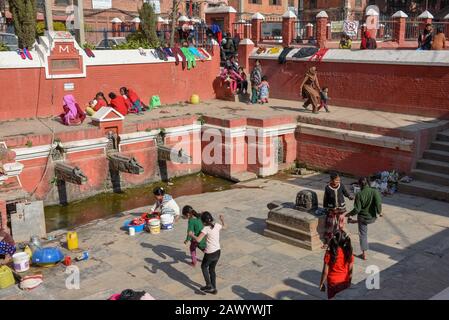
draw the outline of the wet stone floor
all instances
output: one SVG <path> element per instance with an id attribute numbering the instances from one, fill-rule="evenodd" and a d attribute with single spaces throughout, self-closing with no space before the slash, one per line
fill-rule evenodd
<path id="1" fill-rule="evenodd" d="M 218 292 L 217 296 L 200 294 L 197 289 L 204 284 L 200 268 L 190 267 L 188 248 L 183 244 L 187 222 L 182 219 L 172 231 L 165 231 L 158 235 L 143 233 L 130 236 L 120 228 L 125 220 L 142 212 L 144 208 L 136 209 L 117 217 L 96 221 L 77 229 L 81 249 L 89 250 L 90 260 L 73 263 L 80 269 L 80 289 L 66 289 L 66 268 L 62 265 L 34 271 L 43 272 L 45 282 L 39 287 L 29 292 L 22 291 L 16 286 L 0 290 L 0 299 L 106 299 L 112 294 L 127 288 L 147 291 L 157 299 L 326 299 L 326 295 L 318 289 L 324 253 L 320 250 L 311 252 L 262 236 L 268 211 L 265 204 L 274 200 L 293 202 L 297 192 L 305 187 L 317 191 L 321 202 L 327 175 L 316 174 L 306 177 L 288 177 L 284 179 L 261 179 L 239 184 L 241 188 L 217 192 L 183 196 L 176 199 L 180 206 L 188 204 L 199 210 L 209 210 L 216 218 L 220 214 L 224 215 L 229 228 L 221 232 L 222 255 L 217 267 L 217 280 Z M 369 237 L 371 248 L 367 262 L 356 258 L 352 287 L 339 295 L 336 299 L 429 299 L 449 286 L 449 213 L 447 203 L 399 194 L 384 198 L 384 217 L 369 227 Z M 380 290 L 367 290 L 365 284 L 366 268 L 372 264 L 380 269 Z M 357 226 L 352 224 L 347 227 L 353 240 L 355 254 L 359 253 Z M 343 179 L 348 184 L 353 180 Z M 347 203 L 350 210 L 353 204 Z"/>

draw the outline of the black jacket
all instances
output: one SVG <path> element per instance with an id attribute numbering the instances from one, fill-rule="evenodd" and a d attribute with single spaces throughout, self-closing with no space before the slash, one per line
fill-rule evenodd
<path id="1" fill-rule="evenodd" d="M 325 189 L 323 203 L 323 207 L 327 209 L 340 208 L 342 209 L 345 208 L 345 201 L 344 197 L 350 198 L 350 195 L 343 184 L 341 182 L 340 185 L 336 191 L 328 185 L 327 185 Z M 337 196 L 337 207 L 336 204 L 336 194 Z"/>

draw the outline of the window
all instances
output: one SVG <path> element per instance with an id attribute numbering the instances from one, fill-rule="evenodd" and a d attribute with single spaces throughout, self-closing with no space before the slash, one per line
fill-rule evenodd
<path id="1" fill-rule="evenodd" d="M 262 4 L 262 0 L 248 0 L 248 3 L 251 4 L 257 4 L 261 5 Z"/>
<path id="2" fill-rule="evenodd" d="M 282 0 L 270 0 L 269 3 L 270 5 L 277 6 L 281 6 L 282 4 Z"/>
<path id="3" fill-rule="evenodd" d="M 71 5 L 71 0 L 54 0 L 55 5 Z"/>
<path id="4" fill-rule="evenodd" d="M 310 9 L 316 9 L 317 7 L 317 0 L 310 0 Z"/>

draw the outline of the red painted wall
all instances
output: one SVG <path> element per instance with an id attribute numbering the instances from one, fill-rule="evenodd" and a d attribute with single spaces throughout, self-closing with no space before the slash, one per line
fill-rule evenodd
<path id="1" fill-rule="evenodd" d="M 128 86 L 134 89 L 147 104 L 152 95 L 159 95 L 163 104 L 188 100 L 193 93 L 198 94 L 202 100 L 215 98 L 213 83 L 219 72 L 219 58 L 216 54 L 213 60 L 204 62 L 197 61 L 196 68 L 189 70 L 182 70 L 181 63 L 177 66 L 173 63 L 134 64 L 101 66 L 87 66 L 87 78 L 60 79 L 46 80 L 44 68 L 15 69 L 0 69 L 0 87 L 3 93 L 0 102 L 0 121 L 22 118 L 43 117 L 60 114 L 62 110 L 62 99 L 65 94 L 73 94 L 82 108 L 101 90 L 106 94 L 112 91 L 119 93 L 119 87 Z M 64 83 L 74 83 L 75 91 L 64 92 Z M 7 88 L 7 92 L 3 92 L 3 88 Z"/>
<path id="2" fill-rule="evenodd" d="M 297 148 L 297 158 L 299 162 L 305 163 L 310 167 L 325 170 L 336 170 L 340 172 L 347 173 L 357 176 L 370 175 L 376 172 L 395 169 L 404 172 L 410 172 L 413 161 L 413 153 L 373 146 L 309 135 L 304 134 L 300 134 L 297 139 L 298 143 Z"/>
<path id="3" fill-rule="evenodd" d="M 340 106 L 404 113 L 445 118 L 449 118 L 449 67 L 393 65 L 353 63 L 323 62 L 319 63 L 290 61 L 280 66 L 277 60 L 261 60 L 263 72 L 268 78 L 270 85 L 270 96 L 274 98 L 294 100 L 300 100 L 299 88 L 306 70 L 314 64 L 317 68 L 320 85 L 329 87 L 330 104 Z M 250 63 L 252 68 L 255 61 L 251 58 Z M 298 107 L 303 104 L 298 103 Z"/>

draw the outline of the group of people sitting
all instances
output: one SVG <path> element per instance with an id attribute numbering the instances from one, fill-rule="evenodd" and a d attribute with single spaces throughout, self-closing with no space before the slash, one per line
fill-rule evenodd
<path id="1" fill-rule="evenodd" d="M 228 85 L 233 94 L 242 94 L 246 95 L 248 92 L 248 79 L 243 67 L 239 66 L 237 58 L 234 55 L 226 60 L 225 65 L 221 72 L 220 76 L 224 83 Z M 251 99 L 248 103 L 256 104 L 257 102 L 261 104 L 268 103 L 269 89 L 269 85 L 267 77 L 262 75 L 262 71 L 260 61 L 256 60 L 255 66 L 252 71 L 250 77 L 252 92 Z"/>
<path id="2" fill-rule="evenodd" d="M 435 35 L 433 33 L 433 28 L 432 24 L 427 24 L 423 32 L 419 35 L 418 40 L 418 50 L 442 50 L 446 48 L 445 44 L 446 40 L 445 35 L 442 28 L 438 28 Z"/>
<path id="3" fill-rule="evenodd" d="M 111 91 L 108 95 L 110 100 L 108 100 L 103 92 L 98 92 L 95 96 L 89 103 L 84 112 L 77 102 L 74 96 L 70 94 L 63 97 L 63 108 L 64 112 L 60 116 L 62 123 L 69 126 L 79 125 L 83 123 L 87 115 L 92 116 L 103 107 L 112 107 L 125 117 L 129 113 L 134 113 L 142 116 L 144 110 L 150 109 L 143 102 L 134 90 L 126 87 L 121 87 L 119 95 Z"/>
<path id="4" fill-rule="evenodd" d="M 373 38 L 370 32 L 366 30 L 362 30 L 361 33 L 361 39 L 360 48 L 361 50 L 370 49 L 376 49 L 377 47 L 377 43 L 374 37 Z M 342 49 L 351 49 L 352 47 L 352 40 L 351 38 L 348 34 L 344 33 L 341 35 L 341 39 L 339 43 L 339 48 Z"/>

